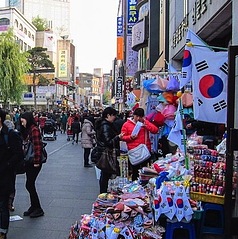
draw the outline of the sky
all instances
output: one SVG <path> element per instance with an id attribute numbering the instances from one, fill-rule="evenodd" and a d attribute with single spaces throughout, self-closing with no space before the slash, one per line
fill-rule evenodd
<path id="1" fill-rule="evenodd" d="M 104 73 L 109 73 L 112 68 L 112 62 L 116 55 L 116 27 L 117 13 L 119 0 L 71 0 L 71 34 L 70 38 L 72 39 L 76 49 L 76 64 L 79 68 L 79 72 L 89 73 L 93 73 L 93 68 L 102 68 Z M 0 0 L 0 7 L 4 6 L 5 0 Z"/>
<path id="2" fill-rule="evenodd" d="M 79 68 L 79 72 L 83 72 L 92 73 L 94 68 L 103 68 L 103 73 L 109 73 L 112 68 L 112 62 L 116 55 L 116 25 L 118 5 L 119 0 L 71 0 L 72 7 L 71 30 L 73 42 L 76 48 L 76 64 Z"/>

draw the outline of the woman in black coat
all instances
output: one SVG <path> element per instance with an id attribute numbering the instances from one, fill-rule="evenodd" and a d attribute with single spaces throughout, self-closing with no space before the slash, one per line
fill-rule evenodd
<path id="1" fill-rule="evenodd" d="M 9 223 L 9 206 L 8 208 L 9 197 L 12 191 L 15 186 L 15 166 L 22 157 L 23 159 L 23 154 L 21 140 L 19 140 L 19 136 L 16 131 L 7 129 L 8 128 L 4 123 L 6 116 L 6 112 L 0 109 L 0 238 L 2 239 L 6 238 L 6 235 L 8 231 Z"/>
<path id="2" fill-rule="evenodd" d="M 112 149 L 115 144 L 116 149 L 118 149 L 118 156 L 119 154 L 119 143 L 121 135 L 118 135 L 118 130 L 114 127 L 113 122 L 116 118 L 117 112 L 114 108 L 110 107 L 106 107 L 108 108 L 105 108 L 102 114 L 102 118 L 97 120 L 95 124 L 96 133 L 97 139 L 97 143 L 98 151 L 99 153 L 98 155 L 99 159 L 102 153 L 105 149 L 106 148 Z M 112 174 L 102 170 L 99 182 L 100 188 L 100 193 L 107 193 L 108 187 L 108 182 L 109 180 L 112 176 Z M 118 165 L 118 175 L 119 173 L 119 163 Z"/>

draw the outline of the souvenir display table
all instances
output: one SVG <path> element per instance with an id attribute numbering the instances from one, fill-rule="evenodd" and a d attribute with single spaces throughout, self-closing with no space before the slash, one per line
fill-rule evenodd
<path id="1" fill-rule="evenodd" d="M 173 155 L 169 154 L 156 160 L 150 167 L 144 167 L 139 170 L 139 177 L 137 181 L 131 182 L 128 178 L 128 155 L 125 153 L 118 158 L 121 168 L 121 176 L 114 179 L 109 182 L 109 193 L 99 194 L 97 198 L 93 204 L 91 213 L 82 215 L 80 220 L 71 227 L 69 239 L 92 239 L 96 238 L 103 239 L 131 239 L 135 238 L 142 239 L 153 239 L 167 238 L 171 237 L 171 231 L 166 233 L 166 228 L 185 228 L 191 233 L 190 238 L 194 238 L 195 230 L 199 232 L 201 223 L 203 216 L 203 206 L 209 203 L 216 205 L 224 204 L 225 185 L 224 181 L 226 165 L 225 164 L 224 149 L 220 150 L 211 150 L 205 145 L 201 144 L 201 138 L 188 139 L 187 152 L 187 156 L 178 151 Z M 190 167 L 186 167 L 185 160 L 186 156 Z M 234 188 L 236 183 L 234 179 Z"/>

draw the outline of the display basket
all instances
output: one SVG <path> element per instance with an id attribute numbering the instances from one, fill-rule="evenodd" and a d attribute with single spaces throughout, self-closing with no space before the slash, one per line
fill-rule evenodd
<path id="1" fill-rule="evenodd" d="M 198 201 L 213 203 L 220 204 L 224 204 L 224 196 L 215 195 L 203 193 L 195 192 L 190 192 L 190 195 L 191 199 Z"/>

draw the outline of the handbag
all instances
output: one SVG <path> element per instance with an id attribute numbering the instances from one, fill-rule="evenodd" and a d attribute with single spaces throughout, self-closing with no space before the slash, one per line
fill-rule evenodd
<path id="1" fill-rule="evenodd" d="M 25 162 L 28 163 L 33 163 L 34 161 L 34 146 L 33 144 L 30 140 L 26 143 L 24 153 L 25 151 L 24 158 Z M 47 159 L 47 152 L 45 148 L 47 144 L 48 143 L 42 142 L 42 148 L 41 159 L 41 163 L 46 163 Z"/>
<path id="2" fill-rule="evenodd" d="M 109 174 L 118 174 L 119 168 L 119 164 L 117 160 L 117 155 L 115 146 L 113 144 L 113 149 L 106 148 L 102 153 L 97 163 L 96 162 L 96 167 L 101 170 L 104 171 Z"/>
<path id="3" fill-rule="evenodd" d="M 128 156 L 129 160 L 132 165 L 137 165 L 144 162 L 145 161 L 150 158 L 151 155 L 146 145 L 147 137 L 146 133 L 145 135 L 145 144 L 140 144 L 136 147 L 128 151 Z"/>
<path id="4" fill-rule="evenodd" d="M 128 151 L 128 154 L 129 160 L 132 165 L 137 165 L 145 161 L 149 158 L 150 158 L 151 155 L 146 145 L 145 144 L 141 144 L 136 147 Z"/>
<path id="5" fill-rule="evenodd" d="M 93 148 L 91 152 L 91 162 L 96 163 L 98 162 L 99 158 L 99 151 L 98 146 L 97 146 Z"/>

